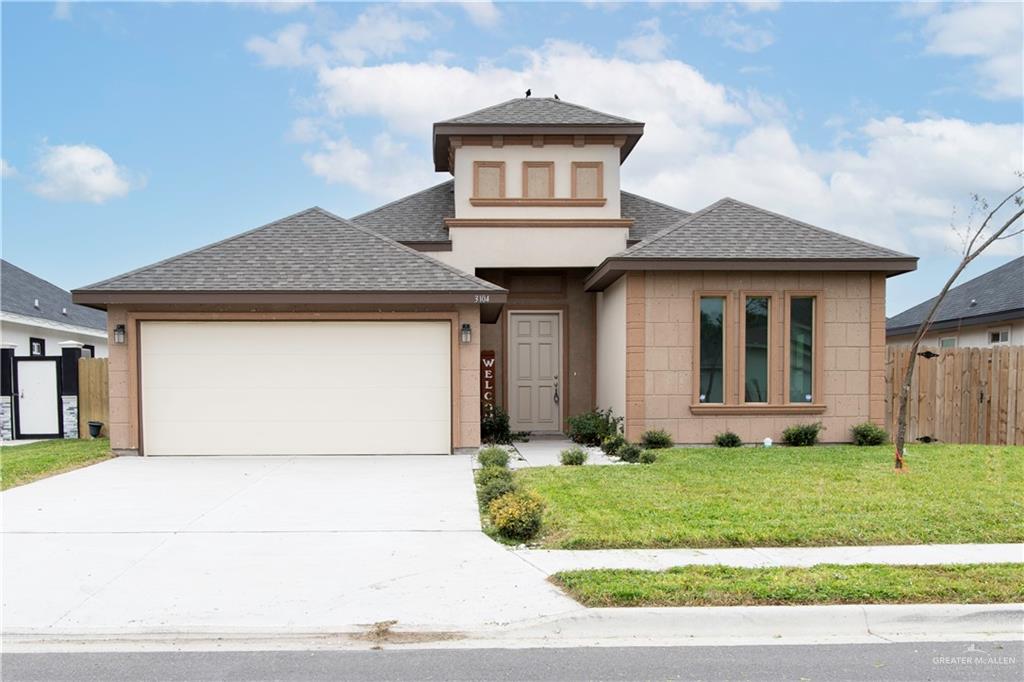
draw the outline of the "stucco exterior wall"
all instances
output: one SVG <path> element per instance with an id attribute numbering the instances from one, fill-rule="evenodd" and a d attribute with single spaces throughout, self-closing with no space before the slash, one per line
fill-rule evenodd
<path id="1" fill-rule="evenodd" d="M 597 370 L 596 407 L 603 409 L 611 409 L 616 416 L 625 417 L 626 387 L 626 278 L 622 277 L 597 295 L 596 308 L 596 320 L 597 336 L 596 340 Z"/>
<path id="2" fill-rule="evenodd" d="M 923 340 L 923 346 L 938 347 L 941 339 L 956 338 L 957 347 L 978 347 L 985 348 L 993 346 L 989 341 L 989 331 L 1009 330 L 1009 345 L 1024 346 L 1024 319 L 1018 320 L 1005 321 L 976 325 L 965 325 L 958 328 L 927 333 Z M 913 334 L 901 336 L 889 337 L 888 344 L 895 346 L 909 346 L 913 339 Z"/>
<path id="3" fill-rule="evenodd" d="M 627 248 L 628 228 L 620 227 L 454 227 L 448 228 L 453 250 L 446 252 L 426 252 L 426 254 L 471 274 L 479 268 L 527 267 L 531 268 L 552 267 L 596 267 L 607 257 Z"/>
<path id="4" fill-rule="evenodd" d="M 61 352 L 60 343 L 67 341 L 73 341 L 85 344 L 92 344 L 95 348 L 95 357 L 107 357 L 107 341 L 103 337 L 57 330 L 7 321 L 1 321 L 0 326 L 0 343 L 14 345 L 17 357 L 30 355 L 29 337 L 45 339 L 46 354 L 50 356 L 59 356 Z"/>
<path id="5" fill-rule="evenodd" d="M 826 428 L 823 441 L 848 441 L 850 426 L 870 419 L 880 423 L 884 416 L 884 275 L 868 273 L 773 272 L 647 272 L 642 287 L 636 282 L 627 321 L 630 351 L 636 356 L 627 368 L 627 411 L 631 405 L 636 418 L 627 418 L 628 434 L 633 438 L 646 429 L 667 429 L 678 443 L 708 443 L 716 433 L 731 429 L 747 441 L 759 441 L 765 437 L 780 438 L 782 430 L 791 424 L 821 421 Z M 727 293 L 726 344 L 726 404 L 733 407 L 728 414 L 694 414 L 690 406 L 695 404 L 695 297 L 702 291 Z M 819 292 L 815 403 L 824 408 L 787 407 L 784 401 L 785 317 L 783 311 L 786 292 Z M 770 345 L 772 349 L 768 407 L 740 406 L 739 345 L 741 292 L 771 293 L 773 297 Z"/>

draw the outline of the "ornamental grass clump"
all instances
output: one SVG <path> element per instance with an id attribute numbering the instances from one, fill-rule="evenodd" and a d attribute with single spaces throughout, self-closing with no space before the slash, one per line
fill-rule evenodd
<path id="1" fill-rule="evenodd" d="M 885 444 L 889 441 L 889 434 L 885 429 L 871 422 L 865 422 L 856 425 L 851 428 L 852 439 L 854 444 L 860 446 L 873 446 Z"/>
<path id="2" fill-rule="evenodd" d="M 588 452 L 581 447 L 575 446 L 561 451 L 560 456 L 560 461 L 562 465 L 571 466 L 578 466 L 582 465 L 588 460 Z"/>
<path id="3" fill-rule="evenodd" d="M 657 453 L 652 450 L 643 450 L 639 456 L 639 463 L 644 464 L 653 464 L 657 459 Z"/>
<path id="4" fill-rule="evenodd" d="M 809 424 L 802 424 L 796 425 L 786 428 L 783 432 L 783 442 L 788 445 L 793 446 L 810 446 L 815 445 L 818 441 L 820 431 L 824 428 L 821 422 Z"/>
<path id="5" fill-rule="evenodd" d="M 508 451 L 501 447 L 495 446 L 491 446 L 481 450 L 477 456 L 478 461 L 484 468 L 491 467 L 495 467 L 504 468 L 508 466 L 509 459 L 509 455 Z"/>
<path id="6" fill-rule="evenodd" d="M 713 444 L 718 447 L 730 448 L 742 446 L 742 440 L 738 435 L 731 431 L 727 431 L 716 435 L 713 437 Z"/>
<path id="7" fill-rule="evenodd" d="M 628 443 L 619 449 L 618 456 L 621 462 L 635 463 L 639 462 L 641 453 L 644 450 L 637 444 Z"/>
<path id="8" fill-rule="evenodd" d="M 641 435 L 640 444 L 647 449 L 660 449 L 671 448 L 674 444 L 671 436 L 666 430 L 648 430 Z"/>
<path id="9" fill-rule="evenodd" d="M 619 451 L 627 442 L 621 433 L 616 432 L 616 433 L 606 436 L 601 443 L 601 448 L 605 455 L 612 457 L 617 457 Z"/>

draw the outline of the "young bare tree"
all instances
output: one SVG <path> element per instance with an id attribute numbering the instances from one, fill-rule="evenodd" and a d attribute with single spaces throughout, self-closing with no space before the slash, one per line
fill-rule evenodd
<path id="1" fill-rule="evenodd" d="M 1019 186 L 992 208 L 980 195 L 972 195 L 972 209 L 965 227 L 957 231 L 963 243 L 962 259 L 930 306 L 927 314 L 919 326 L 910 347 L 909 361 L 899 394 L 897 426 L 895 438 L 895 470 L 904 470 L 904 461 L 908 403 L 912 379 L 919 347 L 947 293 L 964 270 L 973 260 L 998 240 L 1008 239 L 1020 235 L 1024 230 L 1020 228 L 1013 229 L 1024 215 L 1024 186 Z M 973 218 L 981 214 L 984 218 L 975 227 Z M 1024 178 L 1024 172 L 1017 172 L 1018 178 Z M 1007 215 L 1003 208 L 1013 211 Z"/>

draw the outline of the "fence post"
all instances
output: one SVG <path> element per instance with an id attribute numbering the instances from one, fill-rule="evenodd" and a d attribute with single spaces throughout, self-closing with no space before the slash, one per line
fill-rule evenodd
<path id="1" fill-rule="evenodd" d="M 83 343 L 71 341 L 60 342 L 61 352 L 60 372 L 61 378 L 61 402 L 64 438 L 70 439 L 79 437 L 78 403 L 78 392 L 79 380 L 78 361 L 82 354 Z"/>

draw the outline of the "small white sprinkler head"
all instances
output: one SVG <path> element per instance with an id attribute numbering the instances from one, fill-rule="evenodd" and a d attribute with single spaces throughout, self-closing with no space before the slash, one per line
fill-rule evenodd
<path id="1" fill-rule="evenodd" d="M 772 447 L 773 442 L 771 438 L 770 437 L 766 437 L 763 441 L 763 447 L 768 448 Z"/>

